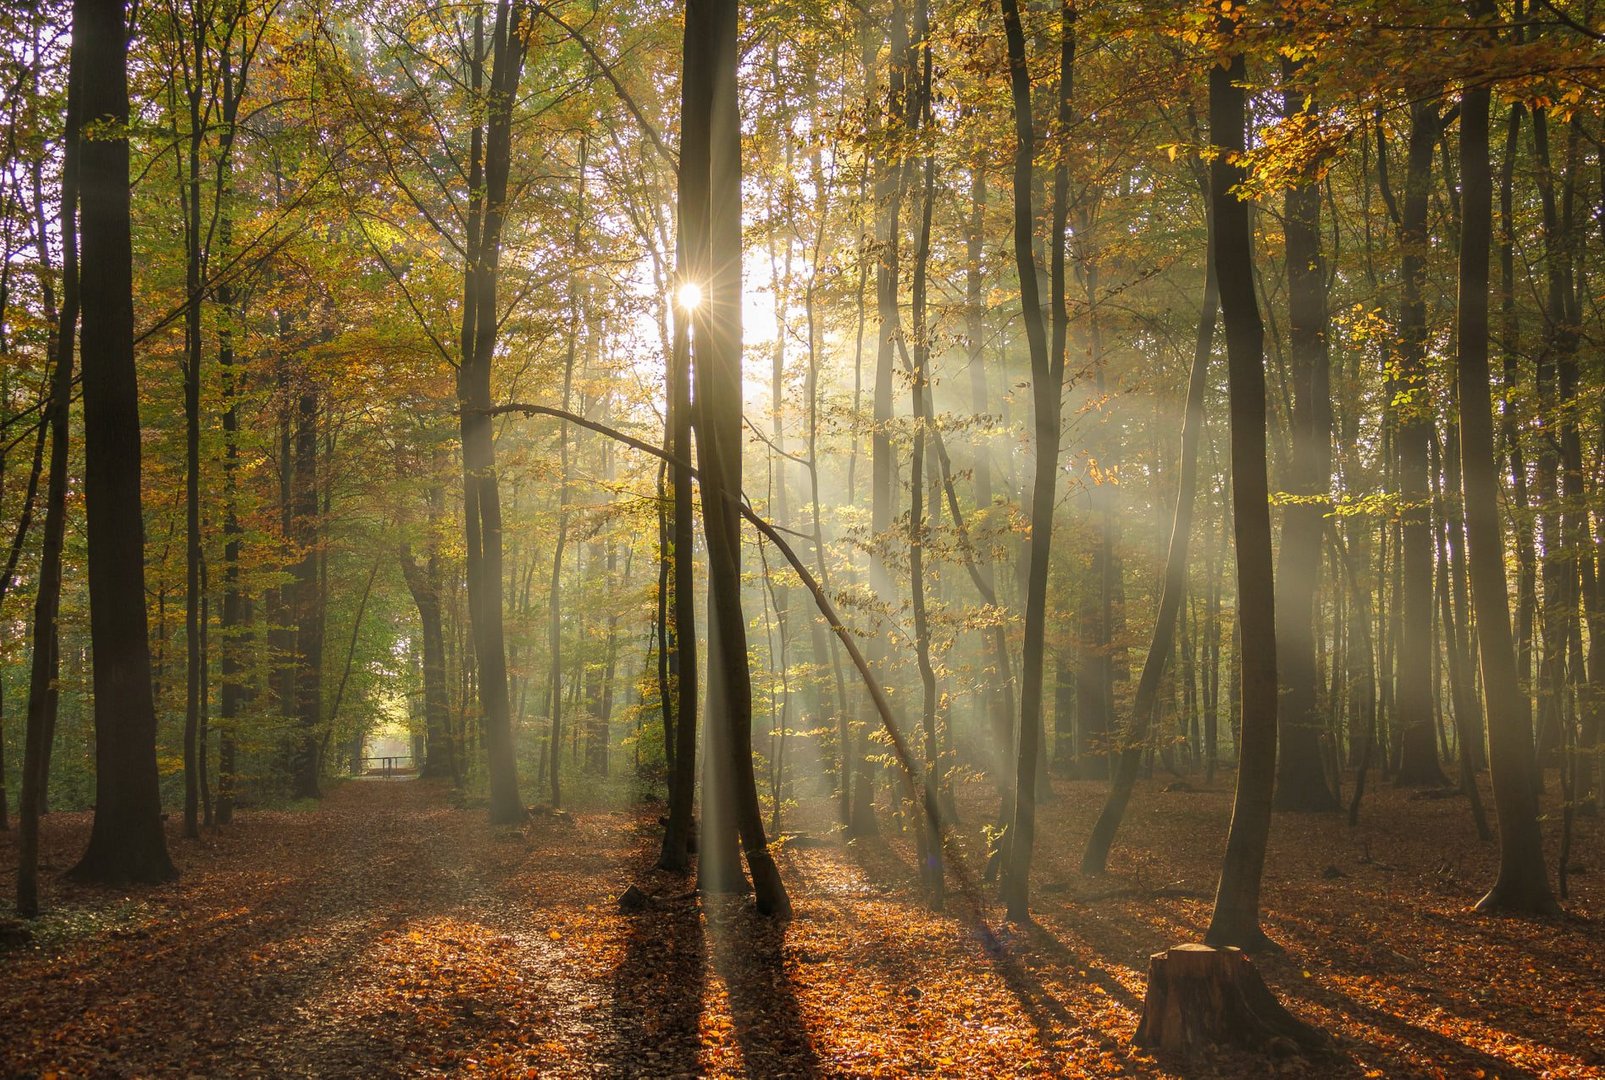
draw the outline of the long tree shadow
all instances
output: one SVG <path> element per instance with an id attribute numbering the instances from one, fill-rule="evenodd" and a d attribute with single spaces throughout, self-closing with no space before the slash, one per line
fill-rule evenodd
<path id="1" fill-rule="evenodd" d="M 781 1075 L 812 1077 L 824 1074 L 785 963 L 784 952 L 786 925 L 756 914 L 742 903 L 719 897 L 714 903 L 725 910 L 710 910 L 713 962 L 728 991 L 734 1031 L 749 1076 L 762 1077 Z"/>
<path id="2" fill-rule="evenodd" d="M 623 1077 L 698 1074 L 699 1032 L 707 980 L 704 935 L 701 913 L 693 900 L 659 901 L 661 906 L 631 915 L 623 958 L 613 972 L 611 1000 L 613 1045 L 606 1055 L 608 1075 Z"/>
<path id="3" fill-rule="evenodd" d="M 1462 1075 L 1482 1075 L 1520 1080 L 1537 1080 L 1539 1074 L 1506 1059 L 1483 1052 L 1464 1042 L 1412 1023 L 1402 1018 L 1363 1003 L 1346 994 L 1319 986 L 1306 986 L 1299 996 L 1356 1019 L 1367 1025 L 1426 1051 L 1445 1071 L 1454 1072 L 1465 1066 Z M 1380 1043 L 1358 1040 L 1367 1051 L 1366 1058 L 1383 1057 L 1397 1059 L 1397 1051 Z M 1413 1068 L 1408 1062 L 1399 1062 L 1401 1068 Z"/>

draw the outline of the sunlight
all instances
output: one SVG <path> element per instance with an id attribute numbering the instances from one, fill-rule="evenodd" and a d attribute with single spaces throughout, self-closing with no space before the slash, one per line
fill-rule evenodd
<path id="1" fill-rule="evenodd" d="M 676 296 L 676 301 L 681 309 L 688 312 L 696 310 L 702 304 L 703 296 L 701 287 L 693 282 L 686 282 L 679 287 Z"/>

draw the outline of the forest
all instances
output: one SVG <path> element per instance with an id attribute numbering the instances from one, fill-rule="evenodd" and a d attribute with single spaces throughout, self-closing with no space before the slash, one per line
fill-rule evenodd
<path id="1" fill-rule="evenodd" d="M 1048 1076 L 1605 1077 L 1605 146 L 1605 5 L 1581 0 L 0 0 L 0 890 L 0 1076 Z"/>

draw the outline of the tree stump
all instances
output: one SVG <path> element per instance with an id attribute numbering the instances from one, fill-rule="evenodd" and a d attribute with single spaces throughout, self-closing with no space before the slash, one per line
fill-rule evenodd
<path id="1" fill-rule="evenodd" d="M 1297 1019 L 1279 1003 L 1244 952 L 1234 947 L 1219 948 L 1198 944 L 1185 944 L 1151 955 L 1143 1017 L 1133 1039 L 1137 1045 L 1179 1055 L 1193 1055 L 1212 1045 L 1262 1051 L 1284 1048 L 1319 1047 L 1327 1041 L 1321 1032 Z"/>

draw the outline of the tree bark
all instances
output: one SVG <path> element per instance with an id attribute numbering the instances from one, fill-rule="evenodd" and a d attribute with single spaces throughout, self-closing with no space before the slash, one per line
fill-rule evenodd
<path id="1" fill-rule="evenodd" d="M 1035 152 L 1030 81 L 1019 0 L 1002 0 L 1002 14 L 1007 43 L 1016 141 L 1013 170 L 1014 232 L 1013 244 L 1032 374 L 1036 466 L 1033 484 L 1021 675 L 1020 716 L 1015 732 L 1015 800 L 1006 838 L 1006 857 L 1001 891 L 1009 921 L 1028 922 L 1029 873 L 1034 836 L 1045 644 L 1047 585 L 1057 478 L 1064 365 L 1062 352 L 1051 356 L 1046 333 L 1034 251 L 1033 166 Z M 1074 51 L 1074 9 L 1067 2 L 1061 10 L 1060 100 L 1070 99 Z M 1055 243 L 1064 243 L 1062 230 Z"/>
<path id="2" fill-rule="evenodd" d="M 527 45 L 522 5 L 498 0 L 489 53 L 492 61 L 484 124 L 476 126 L 471 136 L 467 260 L 465 267 L 458 396 L 464 405 L 459 417 L 464 470 L 465 531 L 469 610 L 476 663 L 481 723 L 490 780 L 489 816 L 493 824 L 516 823 L 526 817 L 518 788 L 509 694 L 503 612 L 502 520 L 492 419 L 485 411 L 491 405 L 491 372 L 498 326 L 497 281 L 510 167 L 513 107 Z M 484 92 L 482 16 L 476 16 L 475 51 L 470 83 L 476 99 Z"/>
<path id="3" fill-rule="evenodd" d="M 1144 750 L 1148 747 L 1157 707 L 1160 679 L 1172 651 L 1177 619 L 1186 589 L 1186 571 L 1194 504 L 1200 440 L 1206 423 L 1205 398 L 1208 387 L 1208 365 L 1220 302 L 1213 240 L 1214 224 L 1206 182 L 1206 276 L 1185 407 L 1175 505 L 1153 637 L 1139 679 L 1130 723 L 1125 730 L 1109 794 L 1083 851 L 1081 873 L 1098 876 L 1106 871 L 1109 852 L 1138 777 Z M 1205 759 L 1213 762 L 1213 715 L 1207 717 Z"/>
<path id="4" fill-rule="evenodd" d="M 691 335 L 698 314 L 691 306 L 677 303 L 668 373 L 668 450 L 673 459 L 669 474 L 673 494 L 669 559 L 672 563 L 672 619 L 675 745 L 673 766 L 670 772 L 668 819 L 658 863 L 661 869 L 682 872 L 688 869 L 696 786 L 698 670 L 693 551 L 694 511 L 691 470 L 693 413 Z M 677 291 L 688 285 L 703 289 L 708 279 L 707 219 L 710 175 L 712 74 L 702 52 L 708 36 L 708 8 L 702 0 L 687 0 L 682 50 L 681 131 L 677 185 Z"/>
<path id="5" fill-rule="evenodd" d="M 1532 740 L 1530 716 L 1517 674 L 1508 611 L 1498 493 L 1499 478 L 1494 449 L 1488 349 L 1489 248 L 1491 241 L 1491 181 L 1488 157 L 1489 89 L 1475 84 L 1462 91 L 1460 159 L 1463 217 L 1459 269 L 1456 375 L 1461 407 L 1460 435 L 1470 581 L 1488 716 L 1491 772 L 1500 840 L 1500 866 L 1495 883 L 1477 905 L 1479 910 L 1552 914 L 1558 911 L 1544 863 L 1536 790 L 1532 781 Z M 1469 0 L 1472 16 L 1483 21 L 1494 14 L 1491 0 Z"/>
<path id="6" fill-rule="evenodd" d="M 705 803 L 701 874 L 708 888 L 729 889 L 740 870 L 707 862 L 720 855 L 720 829 L 734 829 L 745 857 L 759 913 L 785 918 L 791 914 L 790 901 L 766 842 L 752 759 L 752 701 L 746 625 L 741 596 L 739 499 L 741 489 L 742 427 L 741 137 L 738 86 L 737 5 L 734 0 L 708 0 L 699 57 L 711 70 L 709 133 L 708 233 L 709 273 L 694 338 L 698 462 L 703 484 L 702 513 L 709 565 L 708 780 Z"/>
<path id="7" fill-rule="evenodd" d="M 1211 163 L 1210 189 L 1216 229 L 1215 257 L 1228 359 L 1232 502 L 1236 542 L 1241 720 L 1237 785 L 1222 872 L 1206 943 L 1254 950 L 1270 945 L 1259 925 L 1260 886 L 1271 817 L 1276 761 L 1278 697 L 1274 585 L 1263 569 L 1273 564 L 1268 499 L 1263 328 L 1255 294 L 1252 233 L 1248 205 L 1235 193 L 1245 174 L 1238 157 L 1245 149 L 1244 57 L 1237 53 L 1228 64 L 1214 64 L 1209 73 L 1210 138 L 1219 150 Z"/>
<path id="8" fill-rule="evenodd" d="M 1323 755 L 1324 718 L 1320 710 L 1315 626 L 1322 559 L 1323 523 L 1330 504 L 1332 406 L 1330 392 L 1326 267 L 1321 248 L 1320 186 L 1316 180 L 1306 177 L 1284 195 L 1284 244 L 1288 291 L 1288 351 L 1294 388 L 1288 492 L 1294 497 L 1285 508 L 1276 577 L 1277 608 L 1277 652 L 1282 690 L 1275 806 L 1283 811 L 1337 812 L 1340 803 L 1326 779 Z M 1313 122 L 1314 104 L 1297 81 L 1301 64 L 1284 57 L 1281 68 L 1283 115 L 1289 122 Z"/>
<path id="9" fill-rule="evenodd" d="M 16 904 L 19 915 L 33 918 L 39 911 L 37 889 L 39 820 L 47 799 L 50 751 L 59 694 L 59 607 L 68 482 L 70 406 L 74 349 L 80 306 L 79 255 L 78 235 L 82 61 L 76 37 L 69 64 L 68 102 L 64 124 L 60 211 L 62 254 L 62 301 L 52 336 L 53 368 L 49 402 L 41 422 L 48 428 L 50 457 L 39 567 L 31 631 L 32 650 L 19 809 L 18 867 Z M 48 244 L 41 185 L 35 172 L 36 243 L 40 246 L 40 267 L 47 265 Z M 53 306 L 47 278 L 44 290 L 47 306 Z"/>
<path id="10" fill-rule="evenodd" d="M 1398 231 L 1401 248 L 1400 281 L 1400 384 L 1394 400 L 1399 403 L 1397 436 L 1401 532 L 1400 567 L 1402 584 L 1400 636 L 1396 654 L 1396 679 L 1399 761 L 1395 782 L 1402 785 L 1445 786 L 1448 782 L 1439 765 L 1433 725 L 1431 640 L 1433 585 L 1429 444 L 1433 437 L 1433 409 L 1426 371 L 1427 314 L 1424 293 L 1427 272 L 1428 218 L 1432 157 L 1443 123 L 1435 101 L 1412 104 L 1404 194 Z"/>
<path id="11" fill-rule="evenodd" d="M 74 0 L 75 61 L 81 61 L 80 101 L 83 120 L 98 127 L 97 138 L 81 141 L 81 219 L 82 388 L 85 421 L 84 482 L 95 701 L 96 810 L 88 848 L 70 875 L 81 881 L 109 884 L 164 881 L 176 876 L 164 842 L 155 748 L 156 722 L 146 617 L 139 407 L 135 364 L 129 176 L 127 49 L 124 5 L 116 0 Z"/>

